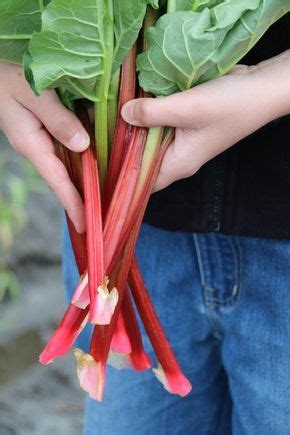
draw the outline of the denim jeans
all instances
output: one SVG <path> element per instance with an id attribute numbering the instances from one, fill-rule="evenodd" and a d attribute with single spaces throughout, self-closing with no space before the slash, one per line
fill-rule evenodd
<path id="1" fill-rule="evenodd" d="M 103 403 L 95 402 L 87 398 L 86 405 L 84 435 L 169 435 L 173 434 L 214 435 L 290 435 L 290 241 L 230 236 L 215 233 L 195 234 L 166 231 L 143 225 L 137 247 L 137 255 L 143 275 L 157 312 L 171 343 L 181 367 L 193 386 L 191 394 L 184 399 L 166 392 L 150 371 L 139 373 L 108 368 L 107 383 Z M 70 296 L 78 278 L 67 236 L 64 238 L 64 276 L 67 290 Z M 87 350 L 91 331 L 88 327 L 80 337 L 78 345 Z M 145 349 L 154 360 L 148 339 L 143 332 Z"/>

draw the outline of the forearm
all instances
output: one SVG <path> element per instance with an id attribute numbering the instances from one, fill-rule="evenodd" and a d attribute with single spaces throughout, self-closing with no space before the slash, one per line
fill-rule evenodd
<path id="1" fill-rule="evenodd" d="M 219 87 L 212 88 L 212 83 L 209 82 L 200 88 L 204 91 L 208 92 L 213 104 L 217 105 L 220 100 L 221 104 L 218 112 L 213 110 L 214 116 L 210 121 L 210 127 L 211 135 L 208 136 L 209 148 L 215 155 L 222 152 L 242 139 L 274 120 L 284 116 L 290 114 L 290 50 L 254 66 L 244 67 L 244 74 L 241 73 L 241 69 L 237 68 L 237 72 L 230 76 L 221 78 Z M 232 84 L 231 88 L 228 83 Z"/>

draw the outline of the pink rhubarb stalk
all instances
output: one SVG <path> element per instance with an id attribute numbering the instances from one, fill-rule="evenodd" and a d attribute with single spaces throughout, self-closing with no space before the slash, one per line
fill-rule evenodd
<path id="1" fill-rule="evenodd" d="M 119 242 L 119 239 L 128 216 L 128 212 L 134 195 L 135 189 L 141 166 L 143 152 L 146 140 L 147 133 L 146 129 L 135 127 L 130 143 L 127 155 L 126 155 L 110 205 L 106 218 L 104 228 L 104 242 L 105 268 L 107 271 L 107 265 L 111 263 L 116 257 L 115 253 Z"/>

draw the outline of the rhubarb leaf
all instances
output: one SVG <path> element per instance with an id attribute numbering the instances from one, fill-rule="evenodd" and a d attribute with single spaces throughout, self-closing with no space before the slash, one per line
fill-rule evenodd
<path id="1" fill-rule="evenodd" d="M 98 0 L 83 0 L 80 4 L 79 0 L 53 0 L 42 15 L 42 24 L 41 31 L 33 34 L 25 61 L 26 76 L 38 96 L 45 89 L 60 87 L 75 97 L 84 97 L 92 101 L 98 101 L 103 97 L 97 94 L 102 87 L 101 83 L 103 76 L 110 77 L 119 67 L 137 38 L 146 12 L 147 6 L 158 7 L 158 0 L 129 0 L 123 1 L 113 0 L 113 17 L 111 16 L 110 1 Z M 115 46 L 108 36 L 108 30 L 111 25 L 115 35 Z M 112 58 L 113 66 L 107 61 Z"/>
<path id="2" fill-rule="evenodd" d="M 93 101 L 98 101 L 97 88 L 105 72 L 105 62 L 107 58 L 106 31 L 111 19 L 110 14 L 104 0 L 70 0 L 53 0 L 42 14 L 42 25 L 41 32 L 33 34 L 28 50 L 31 62 L 26 62 L 26 74 L 29 81 L 38 95 L 45 89 L 60 87 L 68 91 L 76 97 L 83 97 Z"/>
<path id="3" fill-rule="evenodd" d="M 22 58 L 32 34 L 35 31 L 39 31 L 41 26 L 41 11 L 43 10 L 44 4 L 42 0 L 1 0 L 0 5 L 0 59 L 21 65 L 22 61 Z"/>
<path id="4" fill-rule="evenodd" d="M 186 11 L 190 10 L 191 11 L 199 11 L 206 7 L 210 8 L 210 7 L 214 6 L 222 1 L 223 0 L 176 0 L 176 5 L 175 10 L 178 11 Z"/>
<path id="5" fill-rule="evenodd" d="M 114 0 L 113 7 L 114 5 L 114 23 L 115 41 L 116 39 L 114 54 L 113 73 L 116 72 L 119 67 L 128 53 L 130 49 L 135 42 L 137 38 L 143 22 L 148 4 L 154 8 L 158 8 L 158 0 Z"/>
<path id="6" fill-rule="evenodd" d="M 200 12 L 182 11 L 166 14 L 159 19 L 155 27 L 148 30 L 147 34 L 148 50 L 138 57 L 139 80 L 143 89 L 158 95 L 168 95 L 175 92 L 188 89 L 195 85 L 222 75 L 228 72 L 256 43 L 272 24 L 290 10 L 290 0 L 225 0 L 210 8 L 205 7 Z"/>

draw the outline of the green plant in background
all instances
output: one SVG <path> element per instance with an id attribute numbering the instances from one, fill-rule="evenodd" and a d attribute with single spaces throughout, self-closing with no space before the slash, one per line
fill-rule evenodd
<path id="1" fill-rule="evenodd" d="M 26 209 L 29 192 L 38 190 L 42 188 L 36 173 L 29 163 L 22 158 L 16 157 L 12 159 L 10 154 L 5 150 L 5 146 L 1 144 L 0 157 L 0 303 L 6 295 L 13 300 L 17 300 L 20 295 L 20 284 L 15 274 L 10 266 L 11 260 L 11 252 L 16 239 L 24 228 L 28 221 L 27 208 Z M 0 142 L 3 142 L 2 138 L 0 134 Z"/>

